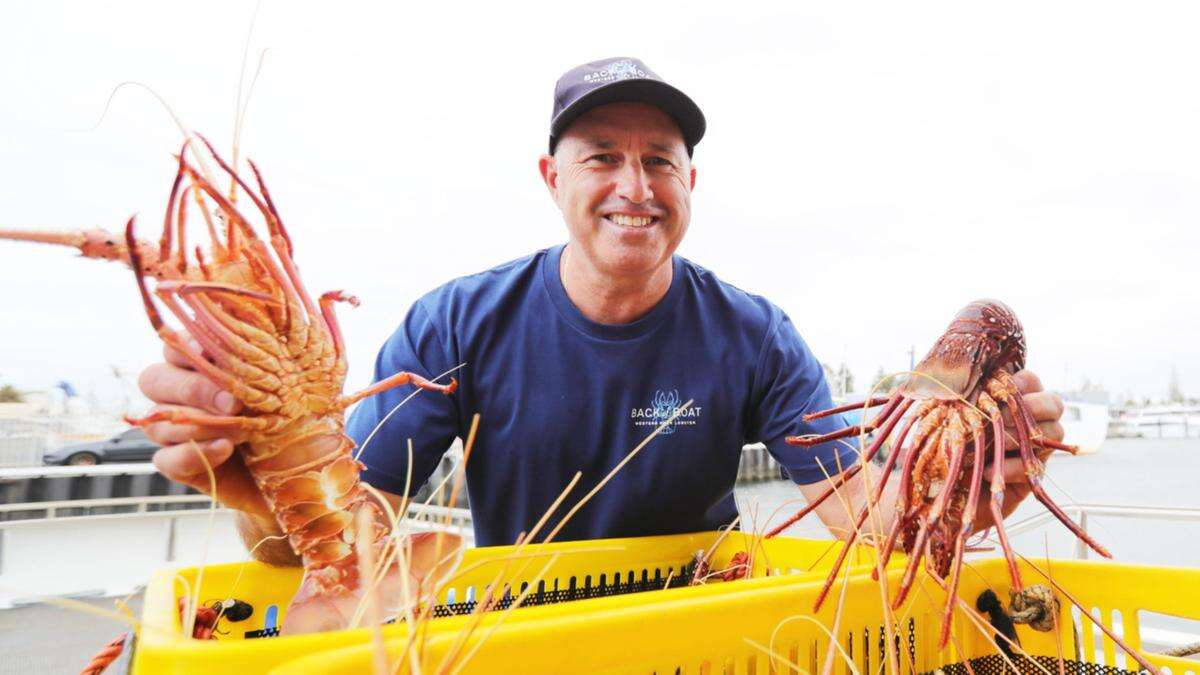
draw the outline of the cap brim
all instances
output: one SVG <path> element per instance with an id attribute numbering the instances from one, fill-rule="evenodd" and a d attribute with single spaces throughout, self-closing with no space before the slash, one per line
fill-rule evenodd
<path id="1" fill-rule="evenodd" d="M 686 94 L 672 86 L 660 81 L 641 78 L 633 78 L 610 83 L 587 93 L 562 110 L 552 122 L 549 147 L 552 154 L 560 135 L 579 117 L 593 108 L 610 103 L 627 102 L 645 103 L 660 108 L 674 119 L 679 127 L 689 154 L 705 133 L 706 121 L 700 109 Z"/>

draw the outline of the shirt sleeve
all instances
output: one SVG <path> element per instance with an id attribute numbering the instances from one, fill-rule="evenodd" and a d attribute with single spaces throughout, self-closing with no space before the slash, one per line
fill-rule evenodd
<path id="1" fill-rule="evenodd" d="M 755 377 L 756 406 L 751 413 L 753 440 L 762 442 L 786 470 L 793 481 L 801 485 L 819 482 L 838 474 L 856 462 L 859 454 L 857 439 L 853 438 L 833 441 L 809 448 L 788 445 L 784 439 L 790 435 L 824 434 L 844 428 L 848 424 L 840 414 L 808 422 L 802 421 L 803 414 L 834 407 L 822 366 L 799 335 L 788 317 L 784 314 L 764 345 Z"/>
<path id="2" fill-rule="evenodd" d="M 408 483 L 410 496 L 416 492 L 434 471 L 448 447 L 459 434 L 460 419 L 456 394 L 446 395 L 416 389 L 409 385 L 395 388 L 362 401 L 354 410 L 347 425 L 347 433 L 357 444 L 366 468 L 362 475 L 363 480 L 378 489 L 397 495 L 403 494 L 408 476 L 408 439 L 413 441 L 413 465 Z M 446 342 L 442 339 L 428 310 L 419 301 L 410 310 L 403 323 L 380 349 L 376 362 L 374 382 L 405 370 L 431 379 L 455 366 Z"/>

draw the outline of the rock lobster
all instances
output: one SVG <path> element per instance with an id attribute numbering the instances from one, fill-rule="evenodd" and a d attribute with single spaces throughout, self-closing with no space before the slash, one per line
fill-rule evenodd
<path id="1" fill-rule="evenodd" d="M 285 633 L 347 627 L 347 611 L 372 587 L 375 580 L 361 578 L 355 543 L 369 541 L 377 561 L 385 558 L 392 524 L 359 480 L 361 466 L 352 453 L 355 444 L 344 432 L 343 411 L 363 398 L 409 383 L 423 389 L 449 395 L 456 390 L 455 379 L 442 386 L 407 372 L 399 372 L 353 395 L 341 395 L 347 368 L 344 339 L 332 306 L 338 301 L 357 306 L 357 299 L 341 291 L 326 292 L 314 302 L 303 284 L 294 261 L 293 244 L 255 163 L 248 162 L 258 188 L 254 189 L 200 136 L 214 161 L 232 181 L 228 197 L 215 187 L 211 178 L 188 161 L 190 138 L 181 148 L 158 244 L 135 238 L 134 218 L 129 218 L 123 237 L 101 230 L 74 232 L 0 231 L 0 238 L 74 246 L 86 257 L 121 261 L 132 267 L 148 319 L 163 342 L 184 354 L 192 366 L 242 401 L 244 414 L 223 416 L 164 409 L 128 422 L 142 426 L 161 421 L 220 429 L 234 443 L 269 508 L 304 567 L 303 578 L 283 621 Z M 189 199 L 203 218 L 212 245 L 207 256 L 198 246 L 190 256 L 186 236 Z M 235 204 L 238 187 L 249 197 L 265 222 L 269 237 L 265 243 Z M 167 325 L 156 303 L 162 303 L 186 330 L 180 332 Z M 360 522 L 373 529 L 364 535 L 357 533 Z M 146 277 L 157 280 L 152 291 Z M 370 517 L 356 517 L 364 509 Z"/>
<path id="2" fill-rule="evenodd" d="M 765 536 L 774 536 L 815 509 L 871 461 L 902 421 L 868 505 L 863 506 L 815 605 L 821 606 L 871 510 L 877 506 L 901 454 L 905 457 L 900 470 L 896 516 L 880 549 L 884 566 L 897 545 L 910 555 L 892 604 L 895 609 L 905 601 L 921 561 L 936 579 L 945 581 L 947 593 L 940 644 L 947 643 L 966 541 L 971 536 L 991 444 L 989 507 L 1016 594 L 1024 587 L 1003 524 L 1005 433 L 1004 411 L 1011 417 L 1023 466 L 1035 497 L 1081 540 L 1104 557 L 1112 556 L 1059 508 L 1039 483 L 1043 468 L 1034 447 L 1072 452 L 1076 449 L 1043 436 L 1011 376 L 1024 367 L 1026 354 L 1025 334 L 1014 312 L 996 300 L 978 300 L 962 308 L 909 378 L 890 395 L 807 414 L 806 421 L 852 410 L 884 406 L 869 422 L 819 436 L 788 437 L 787 443 L 807 447 L 878 430 L 878 434 L 858 462 L 831 480 L 830 486 L 816 499 Z M 914 428 L 915 436 L 905 451 L 904 442 Z"/>

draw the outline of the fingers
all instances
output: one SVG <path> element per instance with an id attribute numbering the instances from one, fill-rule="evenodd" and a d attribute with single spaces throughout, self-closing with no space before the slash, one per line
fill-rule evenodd
<path id="1" fill-rule="evenodd" d="M 1025 382 L 1022 388 L 1031 388 L 1021 397 L 1044 436 L 1057 442 L 1063 439 L 1064 431 L 1059 421 L 1062 417 L 1065 407 L 1061 397 L 1054 393 L 1042 391 L 1040 382 L 1034 374 L 1028 371 L 1020 371 L 1014 378 L 1022 376 Z M 1017 436 L 1010 410 L 1006 406 L 1004 418 L 1005 424 L 1005 450 L 1014 450 L 1018 448 Z"/>
<path id="2" fill-rule="evenodd" d="M 1005 505 L 1011 504 L 1012 508 L 1026 497 L 1031 491 L 1030 479 L 1020 458 L 1005 459 L 1002 470 L 1005 482 L 1005 496 L 1004 501 Z"/>
<path id="3" fill-rule="evenodd" d="M 234 445 L 227 439 L 219 439 L 211 441 L 179 444 L 163 447 L 154 454 L 153 463 L 160 472 L 171 480 L 187 484 L 207 492 L 210 488 L 207 466 L 215 469 L 225 463 L 233 453 Z"/>
<path id="4" fill-rule="evenodd" d="M 158 470 L 172 480 L 195 488 L 214 497 L 219 502 L 231 508 L 264 518 L 272 518 L 270 510 L 239 455 L 234 452 L 234 444 L 226 439 L 220 439 L 213 441 L 181 444 L 162 448 L 153 456 L 153 462 Z M 216 483 L 216 495 L 212 493 L 213 477 Z M 211 478 L 205 464 L 214 472 Z"/>
<path id="5" fill-rule="evenodd" d="M 1025 394 L 1022 399 L 1036 422 L 1056 422 L 1062 417 L 1065 407 L 1061 397 L 1053 393 L 1041 391 Z"/>
<path id="6" fill-rule="evenodd" d="M 138 383 L 142 392 L 153 401 L 164 404 L 174 404 L 193 407 L 217 414 L 226 415 L 236 413 L 242 406 L 229 392 L 223 390 L 203 375 L 171 363 L 158 363 L 149 366 L 140 373 Z"/>
<path id="7" fill-rule="evenodd" d="M 1063 426 L 1056 420 L 1051 422 L 1042 422 L 1038 424 L 1043 436 L 1050 440 L 1057 442 L 1062 442 L 1064 438 L 1065 434 Z"/>
<path id="8" fill-rule="evenodd" d="M 1044 389 L 1039 377 L 1031 371 L 1027 370 L 1021 370 L 1013 375 L 1013 380 L 1021 393 L 1026 394 L 1043 391 Z"/>
<path id="9" fill-rule="evenodd" d="M 1038 423 L 1038 428 L 1044 437 L 1055 442 L 1062 442 L 1065 435 L 1064 427 L 1057 421 L 1045 421 Z M 1005 452 L 1019 450 L 1018 438 L 1014 428 L 1010 426 L 1005 428 Z M 1046 454 L 1053 452 L 1035 444 L 1034 450 L 1036 454 L 1043 459 Z"/>
<path id="10" fill-rule="evenodd" d="M 170 364 L 187 369 L 191 369 L 191 364 L 187 357 L 181 352 L 168 344 L 164 343 L 163 348 L 164 359 Z M 199 352 L 199 346 L 189 339 L 191 346 Z"/>

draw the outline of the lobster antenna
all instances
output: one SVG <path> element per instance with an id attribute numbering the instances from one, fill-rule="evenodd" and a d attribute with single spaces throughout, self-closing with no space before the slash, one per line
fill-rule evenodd
<path id="1" fill-rule="evenodd" d="M 88 132 L 95 131 L 106 118 L 115 97 L 120 90 L 128 86 L 140 88 L 146 91 L 156 98 L 169 115 L 179 131 L 186 139 L 189 135 L 179 116 L 165 99 L 155 90 L 148 85 L 139 81 L 130 80 L 121 82 L 114 86 L 106 100 L 104 107 L 100 116 L 92 126 L 86 129 L 75 130 L 81 132 Z"/>
<path id="2" fill-rule="evenodd" d="M 243 88 L 247 61 L 252 37 L 258 14 L 262 4 L 260 0 L 255 5 L 245 39 L 242 58 L 239 70 L 239 75 L 235 109 L 233 135 L 232 166 L 236 169 L 238 164 L 242 119 L 244 114 L 243 101 Z M 236 204 L 236 183 L 231 176 L 230 193 L 230 201 Z M 253 88 L 253 81 L 257 81 L 257 70 L 251 85 L 251 92 Z M 246 98 L 247 104 L 251 94 L 247 93 Z M 260 56 L 259 70 L 261 70 L 262 60 Z"/>
<path id="3" fill-rule="evenodd" d="M 236 166 L 237 157 L 240 151 L 242 131 L 245 123 L 245 117 L 260 74 L 264 64 L 266 55 L 270 50 L 270 48 L 264 48 L 260 53 L 257 65 L 240 112 L 235 123 L 235 139 L 233 151 L 234 166 Z"/>
<path id="4" fill-rule="evenodd" d="M 133 80 L 121 82 L 114 86 L 106 100 L 102 113 L 95 123 L 90 128 L 74 130 L 78 132 L 90 132 L 96 130 L 105 119 L 118 92 L 125 87 L 131 87 L 140 88 L 149 93 L 157 100 L 168 114 L 177 129 L 185 140 L 190 139 L 192 134 L 187 130 L 180 117 L 162 95 L 145 83 Z M 211 182 L 212 174 L 202 155 L 196 153 L 199 161 L 201 173 Z"/>

